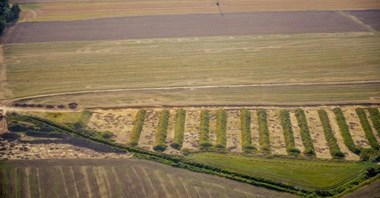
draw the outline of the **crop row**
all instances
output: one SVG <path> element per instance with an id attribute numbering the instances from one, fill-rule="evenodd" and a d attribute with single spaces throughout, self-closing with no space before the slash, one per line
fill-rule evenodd
<path id="1" fill-rule="evenodd" d="M 326 140 L 328 144 L 331 155 L 332 156 L 335 158 L 344 158 L 345 156 L 346 155 L 342 152 L 341 151 L 338 145 L 336 138 L 335 138 L 330 124 L 330 120 L 329 119 L 326 111 L 322 109 L 321 108 L 318 112 L 322 125 L 324 132 Z"/>
<path id="2" fill-rule="evenodd" d="M 355 144 L 350 133 L 348 125 L 342 110 L 340 108 L 336 108 L 333 110 L 336 118 L 337 123 L 339 127 L 340 133 L 343 138 L 344 143 L 350 151 L 356 154 L 360 154 L 360 150 Z"/>
<path id="3" fill-rule="evenodd" d="M 167 147 L 165 143 L 167 135 L 168 125 L 169 121 L 169 117 L 170 115 L 168 110 L 162 110 L 160 113 L 159 123 L 158 124 L 156 136 L 155 145 L 153 148 L 154 150 L 159 151 L 164 151 L 166 148 Z"/>
<path id="4" fill-rule="evenodd" d="M 363 129 L 366 136 L 369 142 L 370 146 L 374 149 L 379 150 L 379 146 L 375 137 L 372 131 L 372 129 L 368 120 L 365 112 L 364 109 L 360 108 L 356 108 L 356 112 L 358 116 Z"/>
<path id="5" fill-rule="evenodd" d="M 175 124 L 174 139 L 172 145 L 171 143 L 171 147 L 177 149 L 181 149 L 182 147 L 184 136 L 185 125 L 186 111 L 182 109 L 177 109 L 179 110 L 176 110 Z"/>
<path id="6" fill-rule="evenodd" d="M 380 137 L 380 114 L 378 109 L 376 108 L 370 108 L 368 109 L 370 116 L 370 118 L 376 131 L 377 131 L 377 133 Z"/>
<path id="7" fill-rule="evenodd" d="M 209 141 L 209 111 L 207 110 L 202 110 L 201 112 L 200 119 L 200 123 L 199 140 L 199 144 L 201 149 L 205 149 L 211 147 L 212 145 Z"/>
<path id="8" fill-rule="evenodd" d="M 311 137 L 307 121 L 306 116 L 303 110 L 301 109 L 297 109 L 295 112 L 296 117 L 298 122 L 298 125 L 300 129 L 302 141 L 305 148 L 305 154 L 307 155 L 314 156 L 315 154 L 315 150 L 313 145 L 313 141 Z"/>
<path id="9" fill-rule="evenodd" d="M 251 127 L 250 129 L 251 121 L 251 114 L 249 110 L 245 109 L 241 109 L 240 111 L 241 129 L 241 134 L 242 148 L 244 152 L 251 152 L 256 149 L 252 144 L 251 135 Z"/>
<path id="10" fill-rule="evenodd" d="M 270 142 L 269 131 L 267 121 L 267 112 L 263 109 L 259 109 L 257 112 L 258 121 L 259 133 L 259 143 L 262 151 L 270 153 Z"/>
<path id="11" fill-rule="evenodd" d="M 280 114 L 281 125 L 283 129 L 285 142 L 288 154 L 299 154 L 300 152 L 300 150 L 295 147 L 295 143 L 293 131 L 289 113 L 290 112 L 286 110 L 282 110 L 281 109 Z"/>
<path id="12" fill-rule="evenodd" d="M 137 112 L 134 123 L 134 128 L 133 126 L 131 137 L 129 141 L 129 144 L 132 146 L 137 146 L 140 137 L 144 122 L 146 113 L 146 110 L 142 109 Z"/>
<path id="13" fill-rule="evenodd" d="M 217 138 L 216 139 L 216 143 L 214 147 L 220 149 L 225 149 L 226 147 L 226 138 L 227 120 L 227 114 L 225 110 L 223 109 L 219 109 L 217 112 L 216 119 L 217 117 L 216 126 L 216 134 Z"/>

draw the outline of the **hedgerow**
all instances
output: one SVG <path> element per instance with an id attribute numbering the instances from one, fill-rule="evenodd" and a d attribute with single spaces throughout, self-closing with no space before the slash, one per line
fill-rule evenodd
<path id="1" fill-rule="evenodd" d="M 227 118 L 227 114 L 225 110 L 221 109 L 220 108 L 217 112 L 216 117 L 217 121 L 216 122 L 216 143 L 214 147 L 220 149 L 225 149 L 226 147 L 226 136 Z"/>
<path id="2" fill-rule="evenodd" d="M 377 133 L 380 137 L 380 114 L 378 109 L 376 108 L 369 108 L 368 110 L 370 114 L 370 118 L 376 131 L 377 131 Z"/>
<path id="3" fill-rule="evenodd" d="M 303 142 L 305 149 L 304 153 L 307 155 L 311 156 L 315 156 L 315 151 L 309 129 L 307 121 L 306 116 L 303 110 L 303 109 L 298 108 L 300 109 L 296 109 L 295 113 L 298 123 L 299 129 L 300 127 L 301 138 Z"/>
<path id="4" fill-rule="evenodd" d="M 128 143 L 129 145 L 133 146 L 137 146 L 140 137 L 144 122 L 146 113 L 146 110 L 142 109 L 138 111 L 135 117 L 134 124 L 134 128 L 133 126 L 131 137 Z"/>
<path id="5" fill-rule="evenodd" d="M 377 141 L 372 131 L 372 129 L 365 113 L 363 109 L 361 108 L 357 108 L 355 109 L 358 116 L 363 129 L 371 147 L 374 149 L 379 150 L 379 146 Z"/>
<path id="6" fill-rule="evenodd" d="M 166 148 L 167 147 L 165 143 L 167 135 L 168 126 L 169 118 L 170 114 L 168 110 L 162 110 L 160 113 L 159 123 L 158 124 L 156 136 L 155 143 L 153 149 L 157 151 L 164 151 Z"/>
<path id="7" fill-rule="evenodd" d="M 322 125 L 327 143 L 328 143 L 330 154 L 335 158 L 344 158 L 345 156 L 346 155 L 342 152 L 341 151 L 337 143 L 337 141 L 335 137 L 331 128 L 330 122 L 326 111 L 322 109 L 321 108 L 318 112 Z"/>
<path id="8" fill-rule="evenodd" d="M 281 125 L 283 129 L 284 137 L 288 154 L 299 154 L 300 152 L 300 150 L 295 147 L 295 142 L 292 127 L 290 118 L 289 113 L 289 111 L 285 110 L 281 110 L 280 113 Z"/>
<path id="9" fill-rule="evenodd" d="M 211 147 L 212 145 L 209 141 L 209 111 L 207 110 L 203 110 L 201 111 L 200 120 L 200 125 L 199 140 L 199 144 L 201 149 L 205 149 Z"/>
<path id="10" fill-rule="evenodd" d="M 186 111 L 182 109 L 178 109 L 177 111 L 176 109 L 175 127 L 174 138 L 172 145 L 171 143 L 171 147 L 179 150 L 182 146 L 184 137 L 185 121 L 186 115 Z"/>
<path id="11" fill-rule="evenodd" d="M 269 152 L 270 152 L 270 146 L 269 131 L 267 121 L 267 114 L 266 110 L 262 109 L 259 109 L 257 112 L 258 119 L 259 133 L 259 143 L 262 151 Z"/>
<path id="12" fill-rule="evenodd" d="M 251 127 L 250 129 L 251 121 L 251 112 L 248 110 L 243 108 L 243 109 L 240 110 L 241 130 L 241 132 L 242 150 L 245 152 L 251 152 L 256 149 L 252 144 L 251 135 Z"/>
<path id="13" fill-rule="evenodd" d="M 339 128 L 340 132 L 343 138 L 345 144 L 350 151 L 358 155 L 360 154 L 360 150 L 355 144 L 349 131 L 349 129 L 345 118 L 343 112 L 339 107 L 333 109 Z"/>

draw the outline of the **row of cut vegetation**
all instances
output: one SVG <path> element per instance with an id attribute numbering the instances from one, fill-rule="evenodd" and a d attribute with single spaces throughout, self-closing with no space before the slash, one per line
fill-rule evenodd
<path id="1" fill-rule="evenodd" d="M 345 154 L 341 151 L 339 147 L 336 139 L 334 136 L 327 113 L 325 110 L 319 109 L 321 110 L 318 110 L 319 117 L 321 121 L 325 136 L 327 142 L 329 147 L 330 154 L 335 158 L 344 158 L 345 156 Z"/>
<path id="2" fill-rule="evenodd" d="M 157 151 L 164 151 L 166 148 L 167 147 L 165 143 L 166 140 L 168 127 L 169 119 L 170 114 L 168 110 L 163 110 L 160 112 L 160 116 L 157 130 L 155 142 L 153 149 Z"/>
<path id="3" fill-rule="evenodd" d="M 206 149 L 212 146 L 212 145 L 209 141 L 209 111 L 207 110 L 203 110 L 201 111 L 200 120 L 200 124 L 199 141 L 199 145 L 201 149 Z"/>
<path id="4" fill-rule="evenodd" d="M 185 125 L 186 111 L 182 109 L 177 109 L 179 110 L 176 110 L 175 124 L 174 135 L 174 139 L 172 144 L 171 145 L 172 148 L 178 149 L 178 150 L 182 148 L 182 147 L 184 136 Z"/>
<path id="5" fill-rule="evenodd" d="M 242 150 L 245 152 L 251 152 L 256 149 L 252 144 L 251 135 L 251 131 L 250 127 L 251 121 L 251 113 L 249 110 L 245 109 L 241 109 L 240 111 L 241 129 L 241 138 Z"/>
<path id="6" fill-rule="evenodd" d="M 315 151 L 309 129 L 307 121 L 306 116 L 303 110 L 303 109 L 298 108 L 300 109 L 296 109 L 295 113 L 300 131 L 303 144 L 305 148 L 305 152 L 304 150 L 305 155 L 314 156 L 315 156 Z"/>
<path id="7" fill-rule="evenodd" d="M 365 111 L 361 108 L 356 108 L 356 112 L 358 116 L 363 129 L 370 145 L 373 149 L 379 150 L 379 146 L 377 141 L 372 131 L 372 129 L 366 115 Z"/>
<path id="8" fill-rule="evenodd" d="M 145 120 L 146 110 L 142 109 L 138 111 L 135 118 L 134 125 L 132 131 L 131 137 L 129 141 L 129 144 L 132 146 L 137 146 L 138 144 L 139 139 L 141 134 L 141 132 L 143 128 L 144 120 Z"/>
<path id="9" fill-rule="evenodd" d="M 377 133 L 380 137 L 380 114 L 378 109 L 376 108 L 370 108 L 368 109 L 370 116 L 370 118 L 376 131 L 377 131 Z"/>
<path id="10" fill-rule="evenodd" d="M 282 126 L 284 134 L 284 137 L 288 154 L 299 154 L 302 152 L 297 148 L 295 147 L 295 143 L 294 136 L 293 132 L 290 118 L 289 111 L 285 110 L 281 110 L 280 113 L 281 126 Z"/>
<path id="11" fill-rule="evenodd" d="M 259 137 L 259 141 L 260 147 L 263 152 L 270 152 L 270 142 L 269 131 L 267 121 L 267 112 L 263 109 L 259 109 L 257 112 L 258 119 Z"/>
<path id="12" fill-rule="evenodd" d="M 217 112 L 216 117 L 217 121 L 216 122 L 216 143 L 214 147 L 218 149 L 225 149 L 226 147 L 226 138 L 227 120 L 227 114 L 225 110 L 223 109 L 219 109 Z"/>
<path id="13" fill-rule="evenodd" d="M 337 123 L 339 127 L 340 132 L 343 138 L 344 143 L 350 151 L 358 155 L 360 154 L 360 149 L 356 146 L 352 137 L 349 131 L 349 127 L 348 126 L 342 110 L 338 107 L 333 109 L 336 119 Z"/>

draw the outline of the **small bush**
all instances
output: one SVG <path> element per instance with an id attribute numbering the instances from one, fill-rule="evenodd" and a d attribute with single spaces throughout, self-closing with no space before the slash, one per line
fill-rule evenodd
<path id="1" fill-rule="evenodd" d="M 175 133 L 173 142 L 171 145 L 172 148 L 179 150 L 181 149 L 184 137 L 185 121 L 186 115 L 186 111 L 182 109 L 178 109 L 176 112 L 175 125 Z"/>
<path id="2" fill-rule="evenodd" d="M 104 132 L 102 132 L 100 136 L 105 139 L 107 139 L 112 138 L 114 134 L 112 132 L 106 131 Z"/>
<path id="3" fill-rule="evenodd" d="M 146 113 L 146 111 L 147 110 L 141 109 L 137 112 L 134 123 L 134 128 L 133 126 L 131 137 L 129 141 L 129 144 L 132 146 L 137 146 L 140 137 L 144 122 Z"/>
<path id="4" fill-rule="evenodd" d="M 379 146 L 377 141 L 372 131 L 372 129 L 370 125 L 366 115 L 363 109 L 361 108 L 356 108 L 356 112 L 358 116 L 363 129 L 371 147 L 374 149 L 379 150 Z"/>
<path id="5" fill-rule="evenodd" d="M 303 110 L 299 108 L 299 109 L 296 110 L 295 113 L 298 123 L 299 129 L 300 127 L 301 137 L 303 142 L 304 148 L 305 146 L 305 152 L 304 150 L 305 155 L 314 156 L 315 156 L 315 152 L 312 140 L 309 129 L 307 121 L 306 116 Z"/>
<path id="6" fill-rule="evenodd" d="M 360 149 L 355 145 L 351 135 L 349 131 L 349 127 L 348 126 L 342 110 L 340 108 L 336 108 L 335 107 L 334 112 L 339 128 L 340 132 L 343 138 L 345 144 L 350 151 L 358 155 L 360 154 Z"/>
<path id="7" fill-rule="evenodd" d="M 170 114 L 168 110 L 163 110 L 160 112 L 160 116 L 157 131 L 156 136 L 155 145 L 153 148 L 154 150 L 159 151 L 164 151 L 166 148 L 165 140 L 166 141 L 168 127 L 169 119 Z"/>

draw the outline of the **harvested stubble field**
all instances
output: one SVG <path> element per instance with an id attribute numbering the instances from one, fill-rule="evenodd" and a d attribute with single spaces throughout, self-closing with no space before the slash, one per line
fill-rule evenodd
<path id="1" fill-rule="evenodd" d="M 85 106 L 133 105 L 176 104 L 257 104 L 296 103 L 300 104 L 327 103 L 378 102 L 380 97 L 378 82 L 379 70 L 379 36 L 366 33 L 351 33 L 349 34 L 327 34 L 252 36 L 213 37 L 166 39 L 130 40 L 122 41 L 37 43 L 29 44 L 15 44 L 3 46 L 7 71 L 6 98 L 14 98 L 48 94 L 54 94 L 47 98 L 38 98 L 33 102 L 48 102 L 57 103 L 62 101 L 75 100 Z M 63 92 L 79 91 L 68 95 Z"/>
<path id="2" fill-rule="evenodd" d="M 80 20 L 129 16 L 160 15 L 188 14 L 195 13 L 226 13 L 249 12 L 274 11 L 293 11 L 316 10 L 354 10 L 373 9 L 380 8 L 379 3 L 375 0 L 348 0 L 344 1 L 336 0 L 316 0 L 312 1 L 304 0 L 272 0 L 268 1 L 252 0 L 224 0 L 220 2 L 221 11 L 219 11 L 214 1 L 210 0 L 176 1 L 178 0 L 146 0 L 142 1 L 130 0 L 124 1 L 102 0 L 91 0 L 89 5 L 89 0 L 22 0 L 12 0 L 12 2 L 17 2 L 22 3 L 22 11 L 21 21 L 57 21 Z"/>
<path id="3" fill-rule="evenodd" d="M 171 167 L 150 161 L 126 159 L 114 159 L 96 160 L 83 159 L 79 160 L 59 160 L 9 161 L 0 163 L 0 187 L 1 185 L 0 197 L 108 197 L 220 197 L 224 196 L 231 197 L 255 197 L 259 196 L 270 197 L 293 197 L 293 195 L 278 192 L 213 176 L 193 172 Z"/>
<path id="4" fill-rule="evenodd" d="M 329 121 L 332 126 L 332 131 L 336 139 L 340 150 L 346 155 L 345 160 L 359 160 L 359 156 L 348 150 L 343 140 L 341 133 L 337 124 L 335 115 L 332 111 L 333 107 L 307 107 L 305 112 L 310 133 L 317 158 L 328 159 L 332 159 L 327 142 L 318 113 L 318 109 L 325 109 L 328 113 L 329 117 Z M 117 117 L 134 117 L 136 113 L 136 109 L 125 109 L 121 110 L 94 110 L 93 116 L 88 123 L 88 127 L 93 130 L 100 131 L 104 131 L 108 130 L 116 134 L 115 141 L 126 144 L 128 141 L 129 130 L 121 130 L 127 128 L 131 129 L 133 126 L 133 121 L 129 122 L 119 122 L 115 119 L 109 120 L 109 117 Z M 265 109 L 268 113 L 268 124 L 271 155 L 287 155 L 283 129 L 278 115 L 282 109 L 276 108 Z M 193 151 L 199 151 L 200 112 L 203 108 L 184 108 L 186 115 L 184 135 L 184 139 L 182 149 Z M 230 152 L 243 152 L 242 148 L 241 125 L 240 114 L 238 108 L 226 108 L 227 118 L 227 123 L 226 134 L 227 142 L 225 149 Z M 369 148 L 368 140 L 364 134 L 363 129 L 355 113 L 356 106 L 347 106 L 342 108 L 349 127 L 349 131 L 354 141 L 355 145 L 361 148 Z M 140 137 L 139 146 L 151 150 L 154 143 L 158 120 L 158 112 L 163 109 L 149 109 L 144 125 L 142 133 Z M 256 115 L 257 110 L 250 108 L 251 115 L 251 131 L 252 145 L 258 149 L 258 152 L 262 152 L 259 145 L 258 118 Z M 301 139 L 299 126 L 294 114 L 294 109 L 290 109 L 290 118 L 295 140 L 296 146 L 302 152 L 305 150 Z M 216 138 L 214 134 L 216 123 L 214 115 L 217 109 L 213 108 L 205 108 L 210 111 L 211 118 L 209 123 L 210 135 L 209 141 L 214 145 Z M 170 148 L 171 139 L 168 135 L 166 142 L 167 147 Z M 169 125 L 174 126 L 175 119 L 169 119 Z M 373 129 L 374 136 L 379 138 L 377 132 Z M 368 115 L 367 115 L 368 119 L 372 124 Z M 175 113 L 172 109 L 171 114 Z M 176 154 L 173 151 L 169 153 Z"/>

